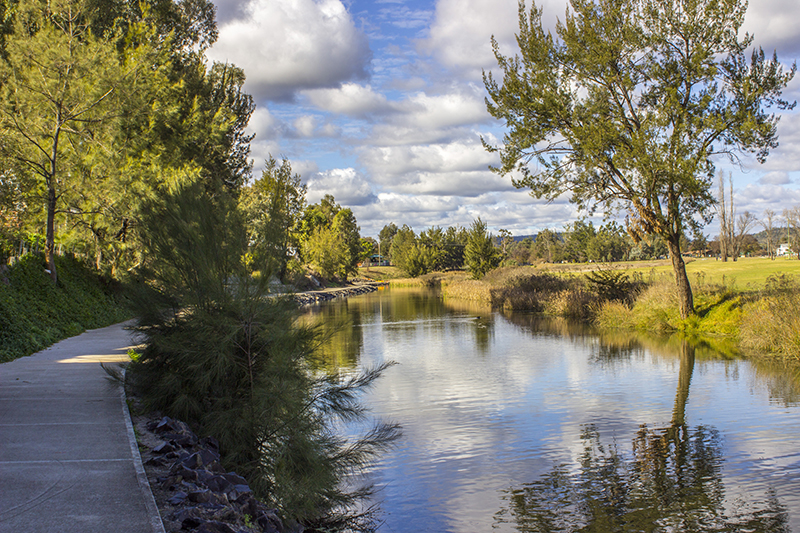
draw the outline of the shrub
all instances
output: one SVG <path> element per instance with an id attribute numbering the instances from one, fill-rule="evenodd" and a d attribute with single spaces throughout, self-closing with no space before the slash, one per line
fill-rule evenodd
<path id="1" fill-rule="evenodd" d="M 333 525 L 366 529 L 373 527 L 355 507 L 370 491 L 344 483 L 345 476 L 360 473 L 378 453 L 399 435 L 396 425 L 378 424 L 363 437 L 351 440 L 340 437 L 334 430 L 337 422 L 361 420 L 366 414 L 358 395 L 379 376 L 384 367 L 347 376 L 314 374 L 311 370 L 317 341 L 314 331 L 296 324 L 296 307 L 287 300 L 270 297 L 265 277 L 254 278 L 240 259 L 244 254 L 244 228 L 224 196 L 210 197 L 193 185 L 146 206 L 141 231 L 150 260 L 149 289 L 141 292 L 138 329 L 146 344 L 139 358 L 130 365 L 129 377 L 148 407 L 187 421 L 201 433 L 217 437 L 225 464 L 245 476 L 258 497 L 280 509 L 284 516 L 321 530 Z"/>

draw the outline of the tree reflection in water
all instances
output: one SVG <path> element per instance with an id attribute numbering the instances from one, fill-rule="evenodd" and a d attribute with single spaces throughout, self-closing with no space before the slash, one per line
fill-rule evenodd
<path id="1" fill-rule="evenodd" d="M 582 532 L 788 532 L 788 513 L 771 490 L 762 501 L 726 501 L 721 469 L 723 458 L 719 433 L 713 428 L 703 426 L 689 427 L 684 420 L 694 363 L 694 348 L 684 341 L 682 345 L 678 386 L 671 425 L 663 428 L 652 428 L 642 425 L 632 440 L 632 457 L 622 454 L 615 443 L 603 444 L 598 426 L 587 425 L 581 435 L 583 446 L 577 470 L 573 471 L 566 465 L 560 465 L 537 481 L 507 491 L 503 498 L 505 505 L 495 516 L 496 523 L 513 523 L 518 531 L 529 533 Z"/>

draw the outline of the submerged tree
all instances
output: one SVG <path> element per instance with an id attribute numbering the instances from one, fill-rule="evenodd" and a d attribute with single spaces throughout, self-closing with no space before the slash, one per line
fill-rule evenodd
<path id="1" fill-rule="evenodd" d="M 500 147 L 485 143 L 487 149 L 500 154 L 502 165 L 494 170 L 503 175 L 519 173 L 512 181 L 519 188 L 530 188 L 533 196 L 553 199 L 568 191 L 579 208 L 627 212 L 630 232 L 636 237 L 653 233 L 662 237 L 670 250 L 683 318 L 694 312 L 693 297 L 679 245 L 686 231 L 709 219 L 714 199 L 710 191 L 715 157 L 754 152 L 762 163 L 777 144 L 777 118 L 769 108 L 789 109 L 795 106 L 779 97 L 795 72 L 794 66 L 786 74 L 776 57 L 767 60 L 762 50 L 756 47 L 749 61 L 745 53 L 754 40 L 748 34 L 740 41 L 737 34 L 744 20 L 746 3 L 741 0 L 571 0 L 572 10 L 556 28 L 556 38 L 542 27 L 541 9 L 534 6 L 528 15 L 522 2 L 519 7 L 520 32 L 516 38 L 522 55 L 505 57 L 493 38 L 494 52 L 503 76 L 501 84 L 489 73 L 484 75 L 488 111 L 509 128 Z"/>

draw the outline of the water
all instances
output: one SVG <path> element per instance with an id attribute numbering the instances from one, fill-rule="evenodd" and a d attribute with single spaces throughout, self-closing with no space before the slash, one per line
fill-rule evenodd
<path id="1" fill-rule="evenodd" d="M 434 294 L 417 291 L 389 290 L 313 308 L 309 319 L 342 326 L 325 347 L 329 369 L 344 371 L 396 360 L 365 399 L 376 417 L 403 425 L 403 438 L 370 472 L 370 479 L 383 488 L 377 496 L 383 512 L 382 532 L 595 531 L 800 531 L 800 378 L 783 368 L 722 356 L 719 352 L 682 341 L 593 332 L 587 328 L 521 314 L 507 315 L 460 302 L 445 302 Z"/>

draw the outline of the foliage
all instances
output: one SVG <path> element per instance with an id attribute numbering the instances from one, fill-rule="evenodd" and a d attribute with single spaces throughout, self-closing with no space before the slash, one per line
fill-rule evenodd
<path id="1" fill-rule="evenodd" d="M 131 317 L 121 290 L 117 285 L 101 277 L 72 256 L 55 257 L 60 274 L 58 283 L 53 284 L 45 270 L 45 260 L 40 254 L 29 254 L 22 257 L 10 267 L 0 267 L 0 363 L 36 352 L 62 339 L 79 334 L 85 330 L 107 326 Z"/>
<path id="2" fill-rule="evenodd" d="M 303 249 L 303 255 L 308 262 L 319 271 L 322 276 L 328 279 L 340 278 L 345 280 L 349 271 L 350 257 L 346 246 L 339 232 L 329 227 L 320 227 L 306 239 Z"/>
<path id="3" fill-rule="evenodd" d="M 481 279 L 487 272 L 498 267 L 502 259 L 500 252 L 494 245 L 493 239 L 491 235 L 487 233 L 486 224 L 479 218 L 473 222 L 468 234 L 467 241 L 464 253 L 464 257 L 466 268 L 472 275 L 474 279 Z"/>
<path id="4" fill-rule="evenodd" d="M 791 359 L 800 359 L 800 286 L 795 277 L 784 274 L 770 276 L 759 300 L 746 307 L 744 311 L 739 332 L 742 345 L 747 349 L 758 352 L 778 355 Z"/>
<path id="5" fill-rule="evenodd" d="M 572 10 L 557 27 L 556 38 L 542 27 L 541 9 L 534 6 L 528 14 L 520 2 L 518 43 L 521 55 L 506 58 L 493 39 L 495 55 L 503 76 L 500 85 L 490 73 L 484 75 L 489 113 L 508 124 L 509 130 L 499 147 L 486 144 L 487 149 L 500 154 L 502 165 L 495 170 L 504 175 L 517 171 L 521 176 L 514 185 L 531 189 L 532 195 L 552 200 L 568 191 L 579 208 L 627 211 L 630 230 L 635 235 L 659 234 L 664 240 L 672 257 L 681 313 L 685 317 L 694 312 L 692 293 L 679 248 L 685 230 L 709 219 L 714 199 L 709 190 L 715 157 L 753 151 L 761 162 L 776 145 L 777 117 L 768 111 L 772 107 L 783 109 L 794 107 L 779 96 L 796 71 L 784 72 L 776 57 L 766 60 L 762 49 L 755 49 L 749 61 L 744 54 L 753 42 L 748 34 L 740 41 L 737 34 L 745 15 L 746 3 L 739 0 L 685 0 L 620 2 L 616 0 L 572 0 Z"/>
<path id="6" fill-rule="evenodd" d="M 343 209 L 331 195 L 325 195 L 319 203 L 307 206 L 299 220 L 297 230 L 302 247 L 303 258 L 320 270 L 324 276 L 345 279 L 350 275 L 356 273 L 361 254 L 361 240 L 356 219 L 351 209 Z"/>
<path id="7" fill-rule="evenodd" d="M 225 463 L 245 476 L 258 496 L 281 510 L 284 516 L 321 529 L 333 524 L 345 529 L 363 518 L 353 506 L 369 493 L 368 487 L 352 487 L 343 483 L 344 476 L 361 472 L 377 454 L 398 436 L 396 426 L 379 424 L 358 440 L 345 439 L 333 432 L 336 421 L 364 419 L 365 411 L 358 399 L 360 392 L 372 384 L 384 367 L 348 376 L 329 375 L 317 377 L 310 371 L 316 339 L 313 330 L 298 326 L 289 301 L 268 297 L 267 279 L 252 277 L 241 260 L 246 250 L 245 230 L 232 198 L 207 193 L 201 183 L 180 187 L 167 197 L 148 202 L 142 236 L 150 261 L 147 288 L 140 298 L 138 331 L 144 336 L 146 347 L 130 368 L 132 383 L 143 395 L 148 406 L 184 420 L 219 439 Z"/>
<path id="8" fill-rule="evenodd" d="M 136 58 L 120 61 L 114 41 L 95 36 L 90 30 L 84 18 L 87 6 L 79 0 L 63 0 L 43 5 L 34 0 L 23 0 L 17 5 L 13 33 L 5 39 L 4 57 L 0 62 L 0 156 L 12 164 L 11 169 L 24 184 L 29 199 L 40 201 L 45 210 L 46 256 L 53 280 L 58 279 L 55 264 L 56 214 L 75 202 L 80 205 L 82 189 L 94 186 L 88 171 L 95 152 L 105 153 L 113 138 L 113 127 L 122 102 L 134 91 L 142 66 Z"/>
<path id="9" fill-rule="evenodd" d="M 299 220 L 305 207 L 305 198 L 307 186 L 300 181 L 300 176 L 292 173 L 290 162 L 285 159 L 280 164 L 270 156 L 260 178 L 242 190 L 239 202 L 240 208 L 244 211 L 247 222 L 248 241 L 256 268 L 267 274 L 276 274 L 282 282 L 286 280 L 288 262 L 298 244 L 296 236 L 293 231 Z"/>
<path id="10" fill-rule="evenodd" d="M 11 29 L 5 60 L 0 62 L 0 72 L 13 73 L 17 92 L 0 97 L 0 109 L 13 111 L 5 118 L 15 121 L 14 128 L 2 128 L 6 134 L 35 133 L 24 142 L 11 143 L 7 137 L 0 145 L 5 148 L 2 185 L 11 184 L 16 192 L 13 206 L 20 229 L 10 237 L 18 244 L 25 234 L 45 234 L 49 248 L 57 243 L 79 254 L 94 255 L 97 268 L 113 273 L 131 267 L 141 259 L 135 236 L 141 203 L 182 180 L 191 181 L 201 175 L 209 188 L 239 188 L 250 174 L 249 136 L 244 130 L 254 107 L 251 97 L 243 92 L 244 73 L 232 65 L 208 64 L 202 52 L 217 38 L 213 4 L 204 0 L 185 1 L 159 0 L 141 4 L 107 0 L 62 0 L 49 4 L 32 0 L 23 0 L 5 21 Z M 61 126 L 57 125 L 48 103 L 62 109 Z M 72 66 L 63 70 L 65 84 L 59 86 L 59 65 Z M 45 75 L 36 74 L 37 63 Z M 36 134 L 36 128 L 44 128 L 44 134 Z"/>
<path id="11" fill-rule="evenodd" d="M 393 239 L 398 231 L 398 227 L 393 223 L 389 223 L 383 227 L 379 233 L 380 250 L 381 254 L 389 260 L 393 260 L 390 252 Z"/>

